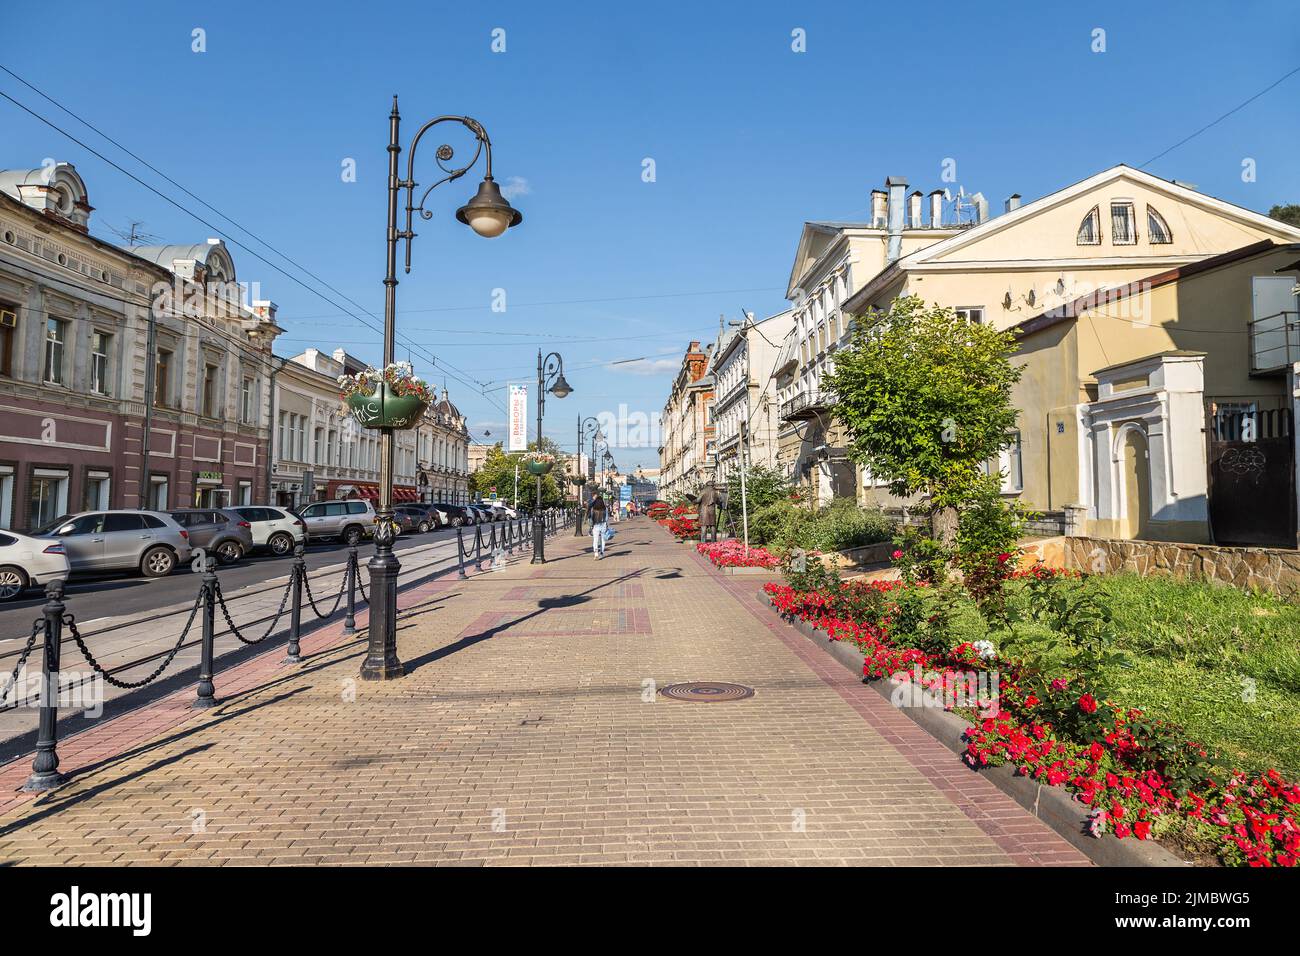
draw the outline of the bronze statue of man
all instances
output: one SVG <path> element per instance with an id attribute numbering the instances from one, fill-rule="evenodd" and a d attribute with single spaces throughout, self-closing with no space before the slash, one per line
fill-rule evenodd
<path id="1" fill-rule="evenodd" d="M 701 541 L 718 541 L 718 527 L 725 502 L 725 497 L 710 480 L 703 488 L 696 499 Z"/>

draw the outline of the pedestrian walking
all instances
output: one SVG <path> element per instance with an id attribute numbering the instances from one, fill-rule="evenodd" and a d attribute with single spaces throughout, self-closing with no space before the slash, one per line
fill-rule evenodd
<path id="1" fill-rule="evenodd" d="M 593 553 L 595 561 L 604 557 L 607 530 L 608 510 L 606 503 L 598 491 L 589 502 L 587 510 L 587 516 L 591 525 Z"/>

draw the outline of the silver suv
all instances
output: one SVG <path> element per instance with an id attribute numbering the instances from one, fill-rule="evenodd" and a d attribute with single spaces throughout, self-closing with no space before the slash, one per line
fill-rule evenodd
<path id="1" fill-rule="evenodd" d="M 190 559 L 191 547 L 188 532 L 166 513 L 132 510 L 84 512 L 58 519 L 40 537 L 62 541 L 72 572 L 92 572 L 134 569 L 148 577 L 162 577 L 171 573 L 177 565 Z"/>
<path id="2" fill-rule="evenodd" d="M 370 502 L 362 499 L 317 502 L 304 506 L 298 513 L 305 523 L 308 539 L 337 538 L 349 545 L 357 545 L 365 537 L 373 535 L 375 524 L 375 512 Z"/>
<path id="3" fill-rule="evenodd" d="M 174 520 L 188 531 L 191 547 L 215 555 L 222 564 L 232 564 L 238 561 L 252 550 L 254 545 L 250 522 L 238 513 L 219 509 L 195 509 L 174 509 L 168 513 Z"/>

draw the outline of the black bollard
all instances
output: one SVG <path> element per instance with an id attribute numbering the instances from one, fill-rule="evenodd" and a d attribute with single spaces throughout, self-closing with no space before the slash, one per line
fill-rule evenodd
<path id="1" fill-rule="evenodd" d="M 301 663 L 300 646 L 299 646 L 303 581 L 305 574 L 305 564 L 304 549 L 301 544 L 295 547 L 295 557 L 292 569 L 290 586 L 292 590 L 291 621 L 287 655 L 282 663 Z"/>
<path id="2" fill-rule="evenodd" d="M 463 528 L 457 528 L 456 534 L 458 557 L 458 575 L 461 579 L 467 577 L 465 570 L 466 554 L 463 539 Z"/>
<path id="3" fill-rule="evenodd" d="M 215 573 L 215 558 L 205 555 L 201 582 L 202 623 L 201 658 L 196 700 L 191 705 L 195 708 L 210 708 L 217 704 L 213 673 L 215 609 L 216 605 L 218 579 Z"/>
<path id="4" fill-rule="evenodd" d="M 350 635 L 355 634 L 355 588 L 357 581 L 358 559 L 358 551 L 355 545 L 348 548 L 348 558 L 346 571 L 347 579 L 347 601 L 346 612 L 343 630 L 343 634 Z"/>
<path id="5" fill-rule="evenodd" d="M 58 772 L 59 759 L 57 753 L 57 724 L 59 667 L 62 619 L 65 608 L 63 601 L 64 581 L 56 580 L 46 586 L 47 601 L 43 608 L 44 630 L 42 671 L 38 736 L 31 774 L 21 789 L 28 792 L 41 792 L 59 786 L 66 778 Z"/>

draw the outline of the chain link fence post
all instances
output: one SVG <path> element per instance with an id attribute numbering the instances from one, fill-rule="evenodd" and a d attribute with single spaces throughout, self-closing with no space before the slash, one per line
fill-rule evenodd
<path id="1" fill-rule="evenodd" d="M 201 657 L 196 700 L 191 705 L 195 708 L 210 708 L 217 704 L 213 674 L 215 612 L 218 580 L 215 571 L 215 558 L 206 555 L 203 560 L 203 568 L 201 588 L 202 604 L 202 628 Z"/>
<path id="2" fill-rule="evenodd" d="M 466 554 L 463 539 L 463 528 L 459 527 L 456 530 L 456 537 L 458 557 L 458 576 L 463 579 L 467 577 L 465 569 Z"/>
<path id="3" fill-rule="evenodd" d="M 47 601 L 43 608 L 44 632 L 38 739 L 31 774 L 21 789 L 27 792 L 40 792 L 59 786 L 66 778 L 58 772 L 59 759 L 57 753 L 57 713 L 58 709 L 60 649 L 63 615 L 66 607 L 63 602 L 64 582 L 56 579 L 46 586 Z"/>
<path id="4" fill-rule="evenodd" d="M 343 630 L 343 635 L 351 635 L 355 633 L 355 589 L 357 577 L 358 561 L 358 550 L 356 546 L 350 546 L 348 550 L 348 560 L 346 572 L 347 578 L 347 601 L 345 618 Z"/>
<path id="5" fill-rule="evenodd" d="M 301 658 L 299 641 L 300 635 L 302 599 L 302 585 L 306 565 L 303 546 L 298 544 L 295 548 L 295 556 L 292 568 L 290 585 L 292 598 L 290 632 L 286 658 L 282 663 L 301 663 Z"/>

